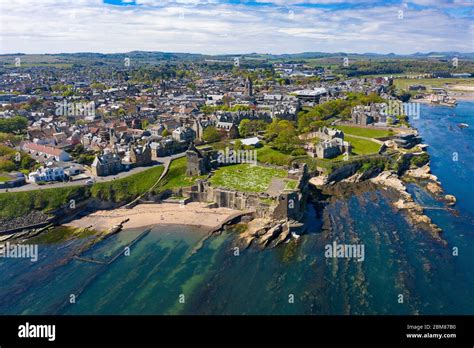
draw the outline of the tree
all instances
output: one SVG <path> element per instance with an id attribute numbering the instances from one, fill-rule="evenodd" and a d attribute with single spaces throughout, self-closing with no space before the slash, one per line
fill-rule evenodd
<path id="1" fill-rule="evenodd" d="M 29 170 L 36 166 L 36 161 L 27 154 L 22 154 L 21 159 L 21 161 L 19 165 L 19 169 L 28 170 Z"/>
<path id="2" fill-rule="evenodd" d="M 166 137 L 170 135 L 170 132 L 165 128 L 162 132 L 161 136 L 162 135 L 164 137 Z"/>
<path id="3" fill-rule="evenodd" d="M 92 164 L 95 158 L 95 155 L 91 154 L 80 154 L 77 160 L 77 161 L 79 164 L 90 165 Z"/>
<path id="4" fill-rule="evenodd" d="M 294 130 L 294 126 L 292 122 L 287 120 L 283 120 L 273 119 L 272 123 L 269 124 L 266 130 L 265 136 L 268 141 L 271 141 L 275 139 L 283 130 L 288 129 Z"/>
<path id="5" fill-rule="evenodd" d="M 251 135 L 254 135 L 260 131 L 265 131 L 268 125 L 265 121 L 261 120 L 253 120 L 245 119 L 240 122 L 239 127 L 239 132 L 242 137 L 247 137 Z"/>
<path id="6" fill-rule="evenodd" d="M 212 126 L 210 126 L 206 128 L 203 133 L 203 140 L 207 142 L 217 142 L 221 140 L 221 135 L 219 131 L 214 127 Z"/>
<path id="7" fill-rule="evenodd" d="M 272 123 L 268 127 L 265 135 L 268 141 L 271 142 L 271 146 L 285 153 L 290 153 L 294 150 L 299 146 L 301 142 L 298 137 L 294 124 L 290 121 L 286 120 L 280 120 L 274 119 Z"/>
<path id="8" fill-rule="evenodd" d="M 96 82 L 95 82 L 91 84 L 91 88 L 93 89 L 100 90 L 105 90 L 106 88 L 105 84 Z"/>
<path id="9" fill-rule="evenodd" d="M 73 150 L 72 152 L 76 154 L 80 154 L 84 152 L 84 148 L 85 149 L 83 144 L 80 143 L 75 145 Z"/>
<path id="10" fill-rule="evenodd" d="M 236 150 L 241 150 L 243 146 L 242 141 L 240 140 L 236 140 L 233 147 L 235 151 Z"/>
<path id="11" fill-rule="evenodd" d="M 0 172 L 10 172 L 16 170 L 17 167 L 16 166 L 14 162 L 10 160 L 0 160 Z"/>
<path id="12" fill-rule="evenodd" d="M 249 133 L 250 124 L 250 120 L 248 119 L 243 119 L 240 123 L 238 128 L 239 130 L 240 135 L 243 137 L 247 137 Z"/>
<path id="13" fill-rule="evenodd" d="M 18 116 L 7 119 L 0 119 L 0 132 L 10 133 L 13 132 L 17 132 L 25 130 L 27 126 L 27 119 L 23 117 L 19 116 Z"/>
<path id="14" fill-rule="evenodd" d="M 411 94 L 405 91 L 399 95 L 398 98 L 399 99 L 403 102 L 404 102 L 404 103 L 409 101 L 411 97 Z"/>

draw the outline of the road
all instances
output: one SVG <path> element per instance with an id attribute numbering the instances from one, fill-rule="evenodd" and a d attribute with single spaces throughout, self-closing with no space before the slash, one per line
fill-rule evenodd
<path id="1" fill-rule="evenodd" d="M 102 177 L 93 177 L 96 183 L 107 182 L 127 177 L 161 165 L 167 167 L 172 160 L 180 158 L 185 156 L 185 152 L 177 154 L 173 155 L 159 158 L 160 161 L 152 166 L 140 167 L 134 168 L 128 171 L 121 172 L 115 175 L 108 176 Z M 84 179 L 68 182 L 62 182 L 51 184 L 40 185 L 34 184 L 29 183 L 20 187 L 5 189 L 0 189 L 0 193 L 9 192 L 17 192 L 46 189 L 78 186 L 82 186 L 86 185 L 86 181 L 91 178 L 84 178 Z"/>

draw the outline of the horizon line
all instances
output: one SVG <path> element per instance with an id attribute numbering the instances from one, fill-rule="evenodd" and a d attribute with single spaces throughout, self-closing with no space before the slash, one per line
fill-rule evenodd
<path id="1" fill-rule="evenodd" d="M 11 53 L 0 53 L 0 56 L 19 55 L 40 55 L 83 54 L 100 54 L 107 55 L 122 54 L 142 52 L 149 53 L 181 54 L 199 55 L 206 56 L 232 56 L 255 55 L 270 55 L 274 56 L 289 55 L 314 54 L 330 54 L 363 55 L 378 55 L 385 56 L 389 55 L 406 56 L 411 56 L 419 54 L 446 54 L 450 53 L 467 54 L 474 54 L 474 51 L 469 52 L 459 51 L 432 51 L 422 52 L 418 51 L 411 53 L 398 53 L 392 52 L 388 53 L 368 52 L 358 53 L 360 52 L 333 51 L 335 52 L 315 51 L 305 51 L 294 53 L 264 53 L 258 52 L 236 53 L 215 53 L 211 54 L 209 53 L 191 52 L 175 51 L 131 50 L 133 51 L 119 52 L 107 52 L 107 53 L 96 51 L 94 51 L 59 52 L 55 53 L 50 52 L 36 53 L 13 52 Z"/>

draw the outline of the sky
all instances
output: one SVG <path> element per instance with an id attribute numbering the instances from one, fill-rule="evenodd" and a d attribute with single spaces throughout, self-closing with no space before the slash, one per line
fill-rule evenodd
<path id="1" fill-rule="evenodd" d="M 137 50 L 213 54 L 269 53 L 275 54 L 308 52 L 387 53 L 407 54 L 418 52 L 449 51 L 474 52 L 474 0 L 414 0 L 409 2 L 388 0 L 306 0 L 255 0 L 251 1 L 215 0 L 0 0 L 0 54 L 13 53 L 62 53 L 85 52 L 117 53 Z"/>

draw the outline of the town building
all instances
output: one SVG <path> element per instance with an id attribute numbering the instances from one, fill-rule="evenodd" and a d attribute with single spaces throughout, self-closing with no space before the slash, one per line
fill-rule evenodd
<path id="1" fill-rule="evenodd" d="M 134 165 L 135 167 L 151 165 L 152 161 L 151 149 L 149 144 L 146 144 L 142 146 L 138 146 L 132 145 L 129 152 L 129 159 L 130 163 Z"/>
<path id="2" fill-rule="evenodd" d="M 312 157 L 325 158 L 331 158 L 336 157 L 344 153 L 350 153 L 352 148 L 350 143 L 344 140 L 344 134 L 342 130 L 327 127 L 323 127 L 318 129 L 318 131 L 310 133 L 300 137 L 300 139 L 305 140 L 316 138 L 320 139 L 321 141 L 314 143 L 309 143 L 305 145 L 305 149 L 308 155 Z"/>
<path id="3" fill-rule="evenodd" d="M 331 158 L 336 157 L 344 153 L 350 154 L 351 150 L 351 144 L 348 142 L 340 138 L 335 138 L 331 140 L 325 140 L 315 145 L 315 153 L 318 158 Z"/>
<path id="4" fill-rule="evenodd" d="M 193 129 L 189 127 L 177 127 L 172 133 L 172 138 L 177 141 L 180 142 L 189 142 L 194 140 L 195 138 L 195 133 Z"/>
<path id="5" fill-rule="evenodd" d="M 353 124 L 365 126 L 376 123 L 377 124 L 386 124 L 387 120 L 387 104 L 383 103 L 373 103 L 368 106 L 360 105 L 356 106 L 351 109 L 351 121 Z"/>
<path id="6" fill-rule="evenodd" d="M 239 134 L 237 126 L 234 123 L 230 122 L 218 122 L 216 125 L 216 129 L 221 132 L 224 136 L 230 139 L 232 139 L 237 138 Z"/>
<path id="7" fill-rule="evenodd" d="M 113 152 L 108 149 L 106 149 L 102 155 L 96 157 L 93 162 L 91 166 L 92 174 L 95 176 L 105 176 L 117 174 L 123 170 L 122 162 L 120 156 Z"/>
<path id="8" fill-rule="evenodd" d="M 58 148 L 52 146 L 36 144 L 31 142 L 26 142 L 22 145 L 22 149 L 36 159 L 41 162 L 48 160 L 63 161 L 70 161 L 71 159 L 70 155 L 66 152 Z"/>
<path id="9" fill-rule="evenodd" d="M 42 182 L 63 181 L 65 178 L 64 168 L 60 167 L 39 167 L 36 171 L 29 173 L 28 178 L 29 182 L 34 183 Z"/>

